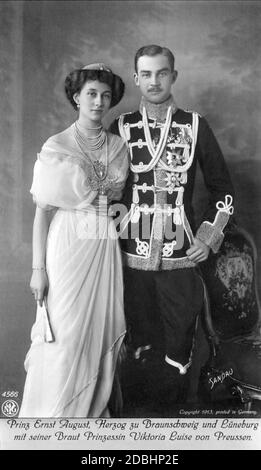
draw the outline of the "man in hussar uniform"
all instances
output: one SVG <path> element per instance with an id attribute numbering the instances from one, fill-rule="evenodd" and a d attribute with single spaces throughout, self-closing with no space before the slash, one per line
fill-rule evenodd
<path id="1" fill-rule="evenodd" d="M 128 328 L 128 357 L 123 368 L 122 386 L 126 405 L 143 403 L 159 410 L 169 410 L 172 404 L 183 403 L 186 399 L 189 370 L 192 359 L 193 341 L 198 315 L 203 306 L 204 290 L 198 267 L 199 263 L 206 260 L 210 251 L 217 252 L 223 240 L 223 231 L 233 211 L 233 189 L 227 168 L 219 146 L 206 120 L 197 113 L 178 108 L 170 91 L 178 76 L 174 66 L 174 56 L 168 48 L 150 44 L 139 49 L 135 57 L 135 82 L 142 95 L 139 110 L 121 115 L 111 126 L 111 131 L 122 136 L 128 144 L 130 153 L 130 174 L 123 201 L 128 211 L 121 224 L 122 237 L 121 241 L 124 260 L 125 298 L 125 310 Z M 209 194 L 209 199 L 200 225 L 196 228 L 193 216 L 192 199 L 197 161 L 199 162 Z"/>

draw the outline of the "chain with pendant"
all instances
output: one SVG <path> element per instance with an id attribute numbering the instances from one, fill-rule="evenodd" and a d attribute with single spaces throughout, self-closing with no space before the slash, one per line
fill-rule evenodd
<path id="1" fill-rule="evenodd" d="M 89 182 L 93 190 L 98 190 L 99 194 L 105 195 L 106 187 L 105 181 L 108 173 L 108 144 L 107 135 L 103 128 L 97 136 L 93 138 L 89 138 L 90 142 L 87 143 L 81 134 L 75 122 L 74 133 L 75 139 L 80 149 L 86 160 L 90 163 L 96 178 L 97 184 L 92 184 L 94 183 L 93 178 L 89 177 Z M 105 143 L 105 164 L 96 158 L 90 158 L 94 151 L 98 151 L 102 148 Z M 87 153 L 85 150 L 86 147 Z"/>

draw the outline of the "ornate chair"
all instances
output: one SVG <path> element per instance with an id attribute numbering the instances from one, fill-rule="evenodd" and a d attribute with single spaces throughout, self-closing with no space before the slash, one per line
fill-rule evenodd
<path id="1" fill-rule="evenodd" d="M 244 230 L 233 223 L 227 230 L 221 247 L 218 253 L 211 256 L 202 266 L 202 275 L 205 285 L 205 293 L 204 326 L 210 345 L 210 353 L 208 361 L 201 370 L 198 393 L 200 401 L 239 404 L 244 404 L 244 409 L 249 410 L 255 400 L 261 400 L 261 357 L 260 306 L 258 296 L 256 278 L 256 247 L 250 235 Z"/>

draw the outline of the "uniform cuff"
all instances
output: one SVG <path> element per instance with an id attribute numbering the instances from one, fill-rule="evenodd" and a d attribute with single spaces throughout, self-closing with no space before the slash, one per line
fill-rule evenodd
<path id="1" fill-rule="evenodd" d="M 232 196 L 226 195 L 225 199 L 225 203 L 222 201 L 218 201 L 216 205 L 218 211 L 215 218 L 214 222 L 204 221 L 200 226 L 196 234 L 196 238 L 203 242 L 211 248 L 214 253 L 217 253 L 223 241 L 224 237 L 223 230 L 227 223 L 230 217 L 233 213 L 234 209 L 232 205 Z"/>

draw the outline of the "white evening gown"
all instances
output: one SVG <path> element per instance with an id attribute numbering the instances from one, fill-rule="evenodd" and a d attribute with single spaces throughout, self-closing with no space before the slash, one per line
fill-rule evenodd
<path id="1" fill-rule="evenodd" d="M 50 343 L 44 341 L 45 323 L 39 306 L 31 334 L 32 343 L 25 360 L 27 375 L 19 417 L 91 417 L 108 416 L 108 403 L 112 388 L 117 358 L 125 333 L 125 323 L 123 305 L 123 288 L 121 254 L 113 221 L 104 210 L 97 208 L 97 192 L 95 188 L 95 175 L 87 162 L 82 157 L 76 148 L 68 148 L 64 143 L 72 131 L 72 126 L 62 133 L 49 139 L 43 147 L 34 168 L 34 176 L 31 192 L 36 203 L 47 210 L 53 207 L 58 208 L 50 225 L 47 242 L 46 264 L 49 281 L 47 304 L 55 341 Z M 111 191 L 116 193 L 123 188 L 128 173 L 128 164 L 127 151 L 120 138 L 109 134 L 109 170 L 106 184 Z M 95 234 L 99 225 L 99 239 Z"/>

